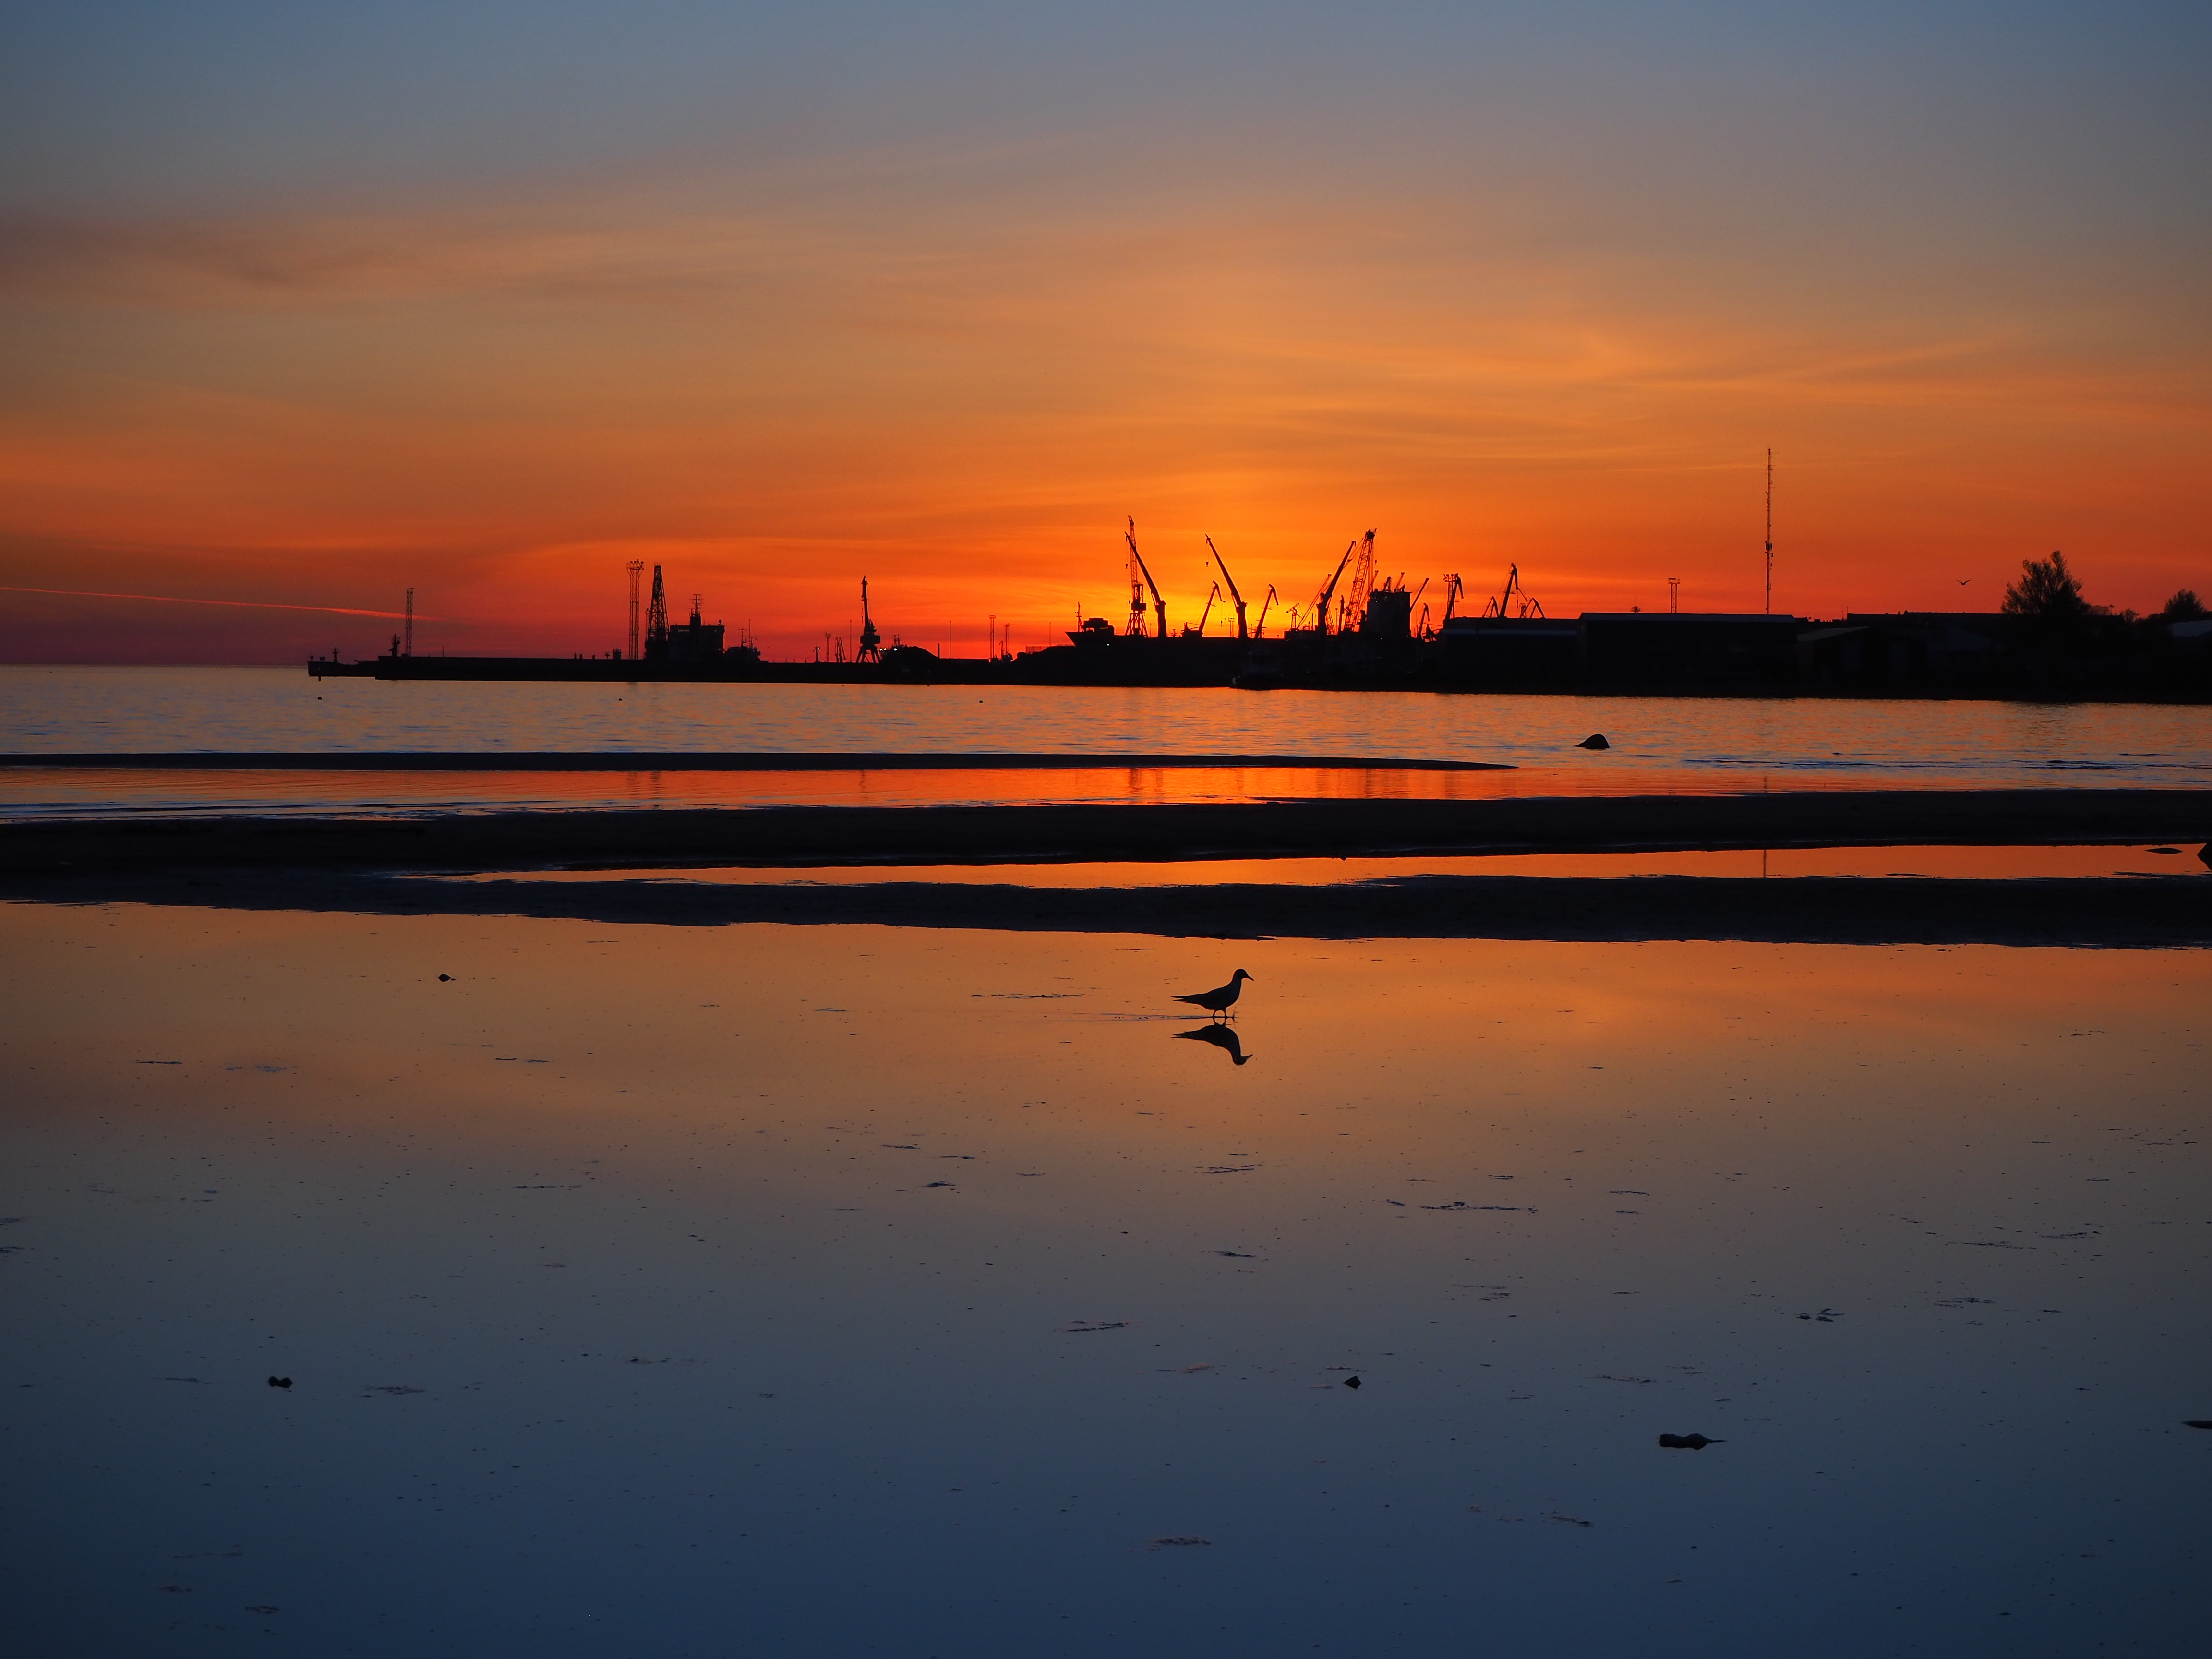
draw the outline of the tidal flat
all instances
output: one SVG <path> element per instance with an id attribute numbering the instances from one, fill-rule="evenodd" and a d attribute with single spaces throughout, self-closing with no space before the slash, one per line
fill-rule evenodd
<path id="1" fill-rule="evenodd" d="M 31 902 L 1 905 L 0 1186 L 6 1598 L 15 1651 L 983 1655 L 1288 1652 L 2185 1654 L 2205 1627 L 2212 1404 L 2204 951 L 1707 942 L 1268 939 L 330 913 Z M 1233 1051 L 1173 1000 L 1247 969 Z"/>

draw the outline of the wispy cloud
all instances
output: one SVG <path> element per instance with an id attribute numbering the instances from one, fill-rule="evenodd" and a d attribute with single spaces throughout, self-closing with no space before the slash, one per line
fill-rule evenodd
<path id="1" fill-rule="evenodd" d="M 84 590 L 76 590 L 0 585 L 0 591 L 48 596 L 280 611 L 300 611 L 385 619 L 402 619 L 407 613 L 347 607 Z M 416 622 L 434 622 L 447 619 L 416 612 Z"/>

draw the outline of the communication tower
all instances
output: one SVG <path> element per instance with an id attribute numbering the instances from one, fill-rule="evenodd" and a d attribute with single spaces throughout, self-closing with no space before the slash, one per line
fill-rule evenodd
<path id="1" fill-rule="evenodd" d="M 1678 613 L 1678 606 L 1680 580 L 1679 576 L 1668 576 L 1668 580 L 1669 596 L 1668 614 L 1673 615 Z"/>
<path id="2" fill-rule="evenodd" d="M 1765 586 L 1764 611 L 1765 614 L 1771 614 L 1771 592 L 1774 546 L 1772 534 L 1773 477 L 1773 453 L 1771 447 L 1767 452 L 1765 556 Z"/>
<path id="3" fill-rule="evenodd" d="M 627 563 L 628 586 L 628 617 L 627 657 L 634 660 L 640 656 L 640 595 L 641 578 L 644 567 L 642 561 L 634 559 Z"/>
<path id="4" fill-rule="evenodd" d="M 406 589 L 404 611 L 403 654 L 411 657 L 413 650 L 414 612 L 414 599 L 415 591 L 411 586 Z"/>

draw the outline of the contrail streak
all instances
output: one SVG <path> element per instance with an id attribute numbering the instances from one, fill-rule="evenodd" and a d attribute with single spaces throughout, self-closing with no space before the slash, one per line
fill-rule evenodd
<path id="1" fill-rule="evenodd" d="M 60 590 L 0 584 L 0 591 L 66 597 L 80 597 L 236 608 L 271 609 L 388 619 L 402 619 L 404 613 L 343 607 L 204 599 L 81 590 Z M 450 620 L 418 612 L 415 617 L 417 622 Z"/>

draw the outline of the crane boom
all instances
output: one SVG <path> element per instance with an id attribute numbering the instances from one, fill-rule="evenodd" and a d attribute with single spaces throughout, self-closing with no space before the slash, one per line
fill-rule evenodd
<path id="1" fill-rule="evenodd" d="M 1350 543 L 1334 571 L 1320 591 L 1315 604 L 1315 625 L 1318 632 L 1325 635 L 1328 630 L 1328 611 L 1329 604 L 1346 568 L 1358 545 L 1358 540 Z"/>
<path id="2" fill-rule="evenodd" d="M 1246 605 L 1225 564 L 1208 535 L 1205 539 L 1224 582 L 1237 613 L 1239 640 L 1248 638 L 1246 624 Z"/>
<path id="3" fill-rule="evenodd" d="M 1204 629 L 1210 616 L 1211 608 L 1213 602 L 1222 597 L 1222 590 L 1218 582 L 1212 584 L 1198 624 L 1194 631 L 1194 637 L 1203 637 Z"/>
<path id="4" fill-rule="evenodd" d="M 1265 619 L 1269 608 L 1279 597 L 1273 585 L 1270 584 L 1263 600 L 1262 608 L 1252 637 L 1256 639 L 1263 636 Z"/>
<path id="5" fill-rule="evenodd" d="M 1168 637 L 1164 603 L 1139 550 L 1134 532 L 1133 517 L 1130 516 L 1126 538 L 1133 566 L 1132 585 L 1132 634 L 1141 634 L 1141 596 L 1135 577 L 1141 574 L 1144 586 L 1151 590 L 1156 613 L 1158 637 L 1164 641 Z"/>
<path id="6" fill-rule="evenodd" d="M 1359 544 L 1358 557 L 1353 568 L 1352 577 L 1340 623 L 1355 629 L 1361 627 L 1369 599 L 1376 586 L 1376 575 L 1374 561 L 1375 530 L 1370 529 Z"/>

